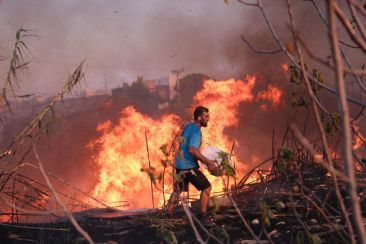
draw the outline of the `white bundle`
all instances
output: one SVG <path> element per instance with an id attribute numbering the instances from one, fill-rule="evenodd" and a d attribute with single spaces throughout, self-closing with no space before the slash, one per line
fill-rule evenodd
<path id="1" fill-rule="evenodd" d="M 210 160 L 214 160 L 217 167 L 213 172 L 209 171 L 212 175 L 217 176 L 221 176 L 226 174 L 221 166 L 222 162 L 224 159 L 225 156 L 226 158 L 228 163 L 231 167 L 231 163 L 230 159 L 226 153 L 218 148 L 214 146 L 209 146 L 205 148 L 202 151 L 203 156 L 204 156 Z M 203 163 L 203 165 L 206 169 L 207 167 L 207 165 Z"/>

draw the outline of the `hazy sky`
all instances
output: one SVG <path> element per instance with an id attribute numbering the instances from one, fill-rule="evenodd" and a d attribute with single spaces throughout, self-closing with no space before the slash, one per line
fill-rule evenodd
<path id="1" fill-rule="evenodd" d="M 222 0 L 92 0 L 0 0 L 0 59 L 6 59 L 0 62 L 0 80 L 4 80 L 4 74 L 9 66 L 9 60 L 14 43 L 16 30 L 20 27 L 36 30 L 37 36 L 24 39 L 33 53 L 26 59 L 31 61 L 28 71 L 23 71 L 20 81 L 21 93 L 33 93 L 51 95 L 60 89 L 67 76 L 81 60 L 86 59 L 86 83 L 90 89 L 104 89 L 106 83 L 109 88 L 120 86 L 124 82 L 130 82 L 140 75 L 146 78 L 158 78 L 169 75 L 171 70 L 184 68 L 186 73 L 195 72 L 204 73 L 216 79 L 240 78 L 247 73 L 259 71 L 271 77 L 271 69 L 279 67 L 280 63 L 287 62 L 283 54 L 267 56 L 257 55 L 242 42 L 240 35 L 244 34 L 256 47 L 268 50 L 278 48 L 263 20 L 258 8 L 248 7 L 235 0 L 230 0 L 228 5 Z M 319 56 L 327 57 L 330 53 L 327 31 L 310 1 L 293 1 L 298 29 L 308 43 Z M 286 45 L 291 41 L 286 1 L 274 0 L 264 0 L 263 4 L 270 19 Z M 357 61 L 357 56 L 352 49 L 347 48 L 348 56 Z M 307 58 L 307 62 L 312 68 L 320 65 Z M 324 1 L 318 0 L 324 14 Z M 344 40 L 351 42 L 345 36 Z M 327 81 L 332 84 L 332 78 Z"/>
<path id="2" fill-rule="evenodd" d="M 21 27 L 36 30 L 37 36 L 24 39 L 32 51 L 33 57 L 27 57 L 31 62 L 28 71 L 23 72 L 21 79 L 21 87 L 24 92 L 31 92 L 51 94 L 60 88 L 68 74 L 82 59 L 87 58 L 86 82 L 90 88 L 104 88 L 104 81 L 107 80 L 110 87 L 116 87 L 124 81 L 131 81 L 138 75 L 142 75 L 146 78 L 157 78 L 168 75 L 172 69 L 183 68 L 189 72 L 201 72 L 220 78 L 229 78 L 241 72 L 245 64 L 245 57 L 242 51 L 245 47 L 239 36 L 250 21 L 248 9 L 235 1 L 229 1 L 229 6 L 222 0 L 187 0 L 183 1 L 163 0 L 50 0 L 0 0 L 0 57 L 7 60 L 0 62 L 0 70 L 3 80 L 9 62 L 17 28 Z"/>

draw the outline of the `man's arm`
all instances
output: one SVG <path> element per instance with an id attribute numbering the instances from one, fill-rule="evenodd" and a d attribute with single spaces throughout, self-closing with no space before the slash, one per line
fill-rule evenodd
<path id="1" fill-rule="evenodd" d="M 205 163 L 210 171 L 213 171 L 216 167 L 215 161 L 214 160 L 210 160 L 203 155 L 201 153 L 198 148 L 193 147 L 189 147 L 189 153 L 193 155 L 196 159 L 201 161 L 201 162 Z"/>

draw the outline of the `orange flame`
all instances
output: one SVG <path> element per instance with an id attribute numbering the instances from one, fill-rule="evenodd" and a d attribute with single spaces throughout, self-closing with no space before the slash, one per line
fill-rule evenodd
<path id="1" fill-rule="evenodd" d="M 257 94 L 257 99 L 266 100 L 271 102 L 273 106 L 274 107 L 278 107 L 281 103 L 283 95 L 283 91 L 279 88 L 273 85 L 269 84 L 266 91 L 262 91 Z"/>
<path id="2" fill-rule="evenodd" d="M 144 132 L 147 132 L 151 165 L 157 173 L 163 169 L 161 162 L 164 156 L 159 147 L 164 144 L 173 142 L 173 134 L 177 131 L 180 118 L 173 114 L 163 116 L 158 119 L 153 119 L 136 111 L 133 107 L 130 106 L 122 110 L 119 122 L 112 127 L 108 121 L 99 125 L 97 130 L 103 133 L 101 137 L 90 143 L 89 147 L 95 150 L 94 158 L 100 168 L 98 176 L 99 181 L 94 190 L 94 195 L 108 203 L 126 200 L 133 200 L 129 208 L 144 207 L 151 207 L 150 181 L 146 173 L 141 172 L 141 168 L 146 168 L 148 163 Z M 208 107 L 210 111 L 210 121 L 207 128 L 202 128 L 203 139 L 202 148 L 208 145 L 214 145 L 230 154 L 233 141 L 224 134 L 224 129 L 238 124 L 238 107 L 241 102 L 251 102 L 255 99 L 252 93 L 256 80 L 256 76 L 247 76 L 244 81 L 232 79 L 225 81 L 206 80 L 203 85 L 203 89 L 197 93 L 194 99 L 194 106 L 201 105 Z M 213 186 L 213 191 L 221 191 L 224 186 L 221 177 L 215 177 L 205 173 Z M 239 178 L 244 172 L 246 165 L 233 156 L 236 163 L 236 168 Z M 163 193 L 155 190 L 154 200 L 160 207 L 162 204 Z M 166 185 L 166 192 L 171 190 L 171 183 Z M 236 141 L 236 150 L 239 146 Z M 171 178 L 170 174 L 165 178 Z"/>
<path id="3" fill-rule="evenodd" d="M 315 163 L 320 163 L 323 159 L 324 156 L 323 153 L 319 152 L 317 152 L 313 155 L 313 159 Z"/>
<path id="4" fill-rule="evenodd" d="M 99 175 L 99 181 L 94 190 L 94 195 L 109 203 L 114 203 L 135 198 L 138 195 L 138 199 L 134 199 L 135 207 L 145 207 L 150 195 L 149 180 L 142 174 L 141 169 L 143 166 L 148 164 L 148 160 L 145 141 L 145 130 L 147 132 L 150 157 L 153 167 L 159 167 L 160 161 L 164 156 L 159 148 L 162 144 L 171 140 L 171 135 L 175 130 L 178 119 L 176 115 L 168 115 L 156 120 L 137 112 L 131 105 L 122 110 L 120 119 L 117 125 L 107 131 L 98 139 L 90 144 L 89 146 L 93 148 L 100 146 L 100 150 L 98 151 L 95 159 L 100 167 Z"/>
<path id="5" fill-rule="evenodd" d="M 98 131 L 103 131 L 108 130 L 112 125 L 112 123 L 109 119 L 108 121 L 98 124 L 97 128 L 95 129 Z"/>
<path id="6" fill-rule="evenodd" d="M 0 218 L 0 223 L 4 223 L 9 221 L 11 218 L 9 216 L 1 215 Z"/>
<path id="7" fill-rule="evenodd" d="M 203 148 L 209 145 L 214 145 L 224 151 L 230 153 L 233 142 L 224 133 L 225 128 L 238 125 L 238 107 L 241 102 L 251 102 L 254 100 L 254 96 L 252 92 L 256 82 L 256 76 L 246 76 L 245 81 L 235 80 L 233 79 L 222 82 L 216 82 L 212 80 L 208 80 L 204 82 L 203 89 L 197 93 L 194 99 L 194 104 L 207 106 L 210 110 L 210 122 L 207 128 L 202 129 L 203 140 L 202 147 Z M 213 187 L 213 191 L 221 191 L 225 186 L 221 178 L 216 177 L 206 174 Z M 236 163 L 237 178 L 243 174 L 247 167 L 247 165 L 239 161 L 233 154 L 232 158 Z M 235 146 L 237 150 L 240 146 L 235 140 Z"/>
<path id="8" fill-rule="evenodd" d="M 281 68 L 286 74 L 289 70 L 289 68 L 288 64 L 284 63 L 285 64 L 281 64 Z"/>
<path id="9" fill-rule="evenodd" d="M 353 149 L 357 151 L 358 150 L 360 149 L 363 144 L 363 140 L 364 142 L 366 138 L 361 134 L 360 129 L 358 125 L 354 125 L 354 128 L 357 134 L 354 135 L 353 145 Z"/>

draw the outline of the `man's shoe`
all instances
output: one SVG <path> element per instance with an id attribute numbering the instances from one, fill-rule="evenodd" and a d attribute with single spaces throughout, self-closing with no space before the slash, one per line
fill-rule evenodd
<path id="1" fill-rule="evenodd" d="M 215 223 L 215 219 L 213 214 L 207 213 L 200 213 L 198 217 L 198 219 L 204 226 L 211 227 L 216 225 Z"/>

